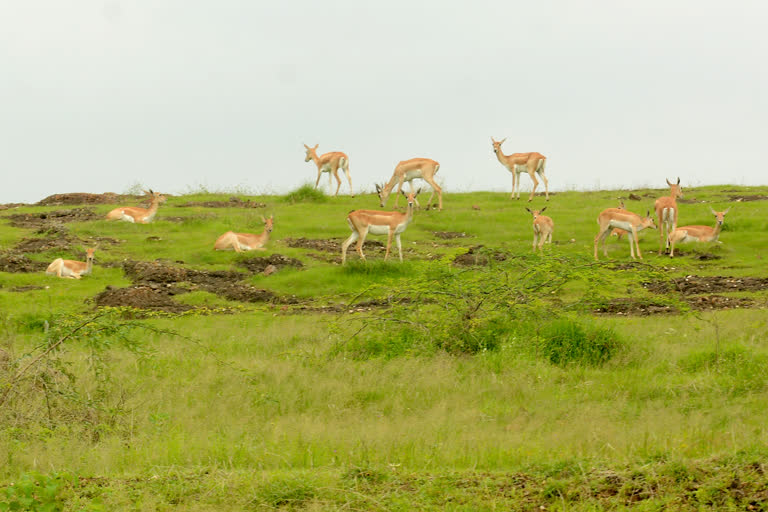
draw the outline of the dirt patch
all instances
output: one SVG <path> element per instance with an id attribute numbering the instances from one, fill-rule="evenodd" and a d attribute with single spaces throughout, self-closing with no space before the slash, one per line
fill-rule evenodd
<path id="1" fill-rule="evenodd" d="M 68 193 L 51 195 L 35 204 L 41 206 L 77 205 L 86 204 L 115 204 L 124 202 L 141 200 L 145 196 L 121 195 L 109 192 L 101 194 L 81 193 Z"/>
<path id="2" fill-rule="evenodd" d="M 266 204 L 249 200 L 242 201 L 242 199 L 233 196 L 227 201 L 216 201 L 194 202 L 189 202 L 175 206 L 182 207 L 193 207 L 216 208 L 228 208 L 232 207 L 243 208 L 266 208 Z"/>
<path id="3" fill-rule="evenodd" d="M 49 263 L 33 261 L 26 256 L 15 252 L 8 251 L 4 253 L 0 254 L 0 271 L 12 273 L 23 273 L 40 272 L 45 271 Z"/>
<path id="4" fill-rule="evenodd" d="M 295 248 L 310 249 L 328 252 L 341 252 L 341 245 L 345 239 L 309 239 L 301 237 L 299 238 L 286 238 L 282 240 L 290 247 Z M 363 247 L 364 251 L 384 251 L 386 247 L 382 241 L 366 239 Z"/>
<path id="5" fill-rule="evenodd" d="M 181 289 L 169 286 L 151 285 L 135 285 L 130 287 L 116 288 L 109 286 L 95 297 L 94 300 L 97 306 L 128 307 L 178 313 L 192 309 L 192 306 L 178 303 L 172 297 L 178 293 L 182 293 Z"/>
<path id="6" fill-rule="evenodd" d="M 11 226 L 21 228 L 34 228 L 38 229 L 58 223 L 65 223 L 79 221 L 89 221 L 99 219 L 102 217 L 95 213 L 92 208 L 74 208 L 67 210 L 59 210 L 37 213 L 27 213 L 10 215 L 4 218 L 9 220 Z"/>
<path id="7" fill-rule="evenodd" d="M 216 286 L 212 286 L 206 287 L 206 291 L 209 291 L 229 300 L 252 303 L 257 302 L 279 302 L 292 303 L 291 299 L 279 299 L 275 293 L 269 290 L 257 288 L 253 286 L 241 283 L 228 283 L 220 283 Z"/>
<path id="8" fill-rule="evenodd" d="M 17 286 L 9 289 L 9 291 L 14 292 L 26 292 L 28 291 L 44 289 L 45 287 L 37 285 L 26 285 L 22 286 Z"/>
<path id="9" fill-rule="evenodd" d="M 711 294 L 716 293 L 746 291 L 760 291 L 768 289 L 768 278 L 746 277 L 712 276 L 695 276 L 691 275 L 683 278 L 674 278 L 667 281 L 660 281 L 644 283 L 645 288 L 656 293 L 668 293 L 672 291 L 676 291 L 686 295 Z"/>
<path id="10" fill-rule="evenodd" d="M 632 193 L 631 192 L 628 196 L 629 201 L 630 200 L 637 201 L 643 200 L 642 199 L 639 195 Z"/>
<path id="11" fill-rule="evenodd" d="M 679 198 L 675 200 L 677 203 L 686 204 L 696 204 L 705 203 L 708 201 L 700 200 L 699 200 L 695 198 Z"/>
<path id="12" fill-rule="evenodd" d="M 627 297 L 613 299 L 606 303 L 594 308 L 593 313 L 610 315 L 645 316 L 659 314 L 672 314 L 677 313 L 680 311 L 673 306 L 636 299 Z"/>
<path id="13" fill-rule="evenodd" d="M 434 236 L 441 239 L 448 239 L 465 238 L 469 236 L 464 232 L 445 232 L 437 231 L 433 232 Z"/>
<path id="14" fill-rule="evenodd" d="M 246 278 L 245 274 L 234 271 L 204 271 L 184 268 L 159 261 L 152 262 L 127 260 L 123 262 L 123 269 L 126 276 L 133 282 L 137 284 L 144 284 L 148 283 L 163 284 L 186 282 L 208 286 L 219 286 L 223 283 L 236 282 Z"/>
<path id="15" fill-rule="evenodd" d="M 732 201 L 737 202 L 746 202 L 757 201 L 768 200 L 768 196 L 762 195 L 748 195 L 744 196 L 740 195 L 733 195 L 728 198 Z"/>
<path id="16" fill-rule="evenodd" d="M 719 260 L 723 258 L 719 255 L 712 252 L 701 252 L 694 250 L 682 250 L 677 247 L 675 249 L 675 257 L 687 257 L 696 260 L 702 261 Z"/>
<path id="17" fill-rule="evenodd" d="M 488 265 L 490 261 L 504 261 L 507 259 L 508 255 L 502 251 L 487 249 L 480 245 L 469 248 L 467 253 L 458 255 L 454 259 L 453 264 L 456 266 L 480 266 Z"/>
<path id="18" fill-rule="evenodd" d="M 0 204 L 0 211 L 26 206 L 30 206 L 28 204 L 22 203 L 8 203 L 6 204 Z"/>
<path id="19" fill-rule="evenodd" d="M 19 243 L 14 246 L 13 250 L 22 253 L 37 253 L 52 250 L 69 250 L 72 244 L 78 242 L 77 238 L 66 236 L 53 238 L 24 238 Z"/>
<path id="20" fill-rule="evenodd" d="M 243 267 L 252 273 L 262 273 L 270 265 L 274 266 L 278 270 L 288 266 L 289 267 L 301 268 L 305 265 L 299 260 L 276 253 L 266 257 L 254 257 L 244 260 L 235 262 L 237 266 Z"/>
<path id="21" fill-rule="evenodd" d="M 723 309 L 746 308 L 750 307 L 754 305 L 754 301 L 748 298 L 728 297 L 717 295 L 709 295 L 707 296 L 700 296 L 688 298 L 687 301 L 693 309 L 700 310 L 718 310 Z"/>

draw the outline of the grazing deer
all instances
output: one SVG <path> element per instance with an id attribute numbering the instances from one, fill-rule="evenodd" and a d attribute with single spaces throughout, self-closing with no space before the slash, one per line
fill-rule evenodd
<path id="1" fill-rule="evenodd" d="M 658 223 L 658 228 L 660 232 L 659 250 L 658 254 L 661 255 L 664 247 L 664 251 L 669 248 L 669 235 L 677 228 L 678 214 L 678 209 L 676 199 L 684 197 L 680 185 L 680 178 L 678 177 L 676 184 L 671 183 L 667 178 L 666 181 L 670 188 L 670 195 L 658 198 L 655 202 L 655 211 Z"/>
<path id="2" fill-rule="evenodd" d="M 268 219 L 261 215 L 261 219 L 265 225 L 264 233 L 257 235 L 246 233 L 237 233 L 229 231 L 220 236 L 216 241 L 214 245 L 214 250 L 233 250 L 239 253 L 245 251 L 256 250 L 265 251 L 264 245 L 268 242 L 270 234 L 273 229 L 273 214 Z"/>
<path id="3" fill-rule="evenodd" d="M 145 192 L 151 199 L 150 209 L 135 207 L 123 207 L 115 208 L 106 215 L 107 220 L 121 220 L 132 223 L 141 223 L 145 224 L 151 222 L 155 217 L 160 204 L 166 201 L 166 196 L 154 192 L 151 190 Z"/>
<path id="4" fill-rule="evenodd" d="M 317 167 L 318 173 L 315 188 L 317 188 L 323 172 L 329 172 L 329 187 L 332 187 L 331 175 L 337 180 L 337 187 L 335 195 L 338 195 L 341 184 L 341 180 L 338 175 L 338 169 L 340 168 L 345 172 L 350 188 L 350 194 L 353 195 L 351 179 L 349 168 L 349 158 L 344 152 L 329 152 L 318 156 L 316 151 L 319 144 L 316 144 L 313 148 L 305 144 L 306 154 L 305 162 L 313 160 Z"/>
<path id="5" fill-rule="evenodd" d="M 540 215 L 546 210 L 546 206 L 540 210 L 531 210 L 526 207 L 527 211 L 533 215 L 533 229 L 534 233 L 533 242 L 533 250 L 536 250 L 538 240 L 538 248 L 540 252 L 543 252 L 543 245 L 545 242 L 551 244 L 551 242 L 554 226 L 553 220 L 549 216 Z"/>
<path id="6" fill-rule="evenodd" d="M 413 217 L 415 197 L 420 193 L 421 189 L 416 192 L 402 193 L 406 196 L 408 205 L 405 213 L 394 211 L 358 210 L 350 212 L 347 217 L 347 222 L 352 232 L 348 239 L 342 245 L 342 264 L 345 264 L 347 249 L 353 242 L 357 241 L 356 249 L 362 260 L 366 259 L 361 248 L 368 234 L 383 235 L 388 235 L 385 257 L 385 262 L 388 257 L 393 237 L 394 237 L 399 253 L 399 260 L 403 262 L 400 234 L 406 230 Z"/>
<path id="7" fill-rule="evenodd" d="M 632 259 L 635 259 L 635 246 L 637 249 L 637 255 L 642 260 L 642 255 L 639 247 L 638 238 L 638 232 L 649 227 L 655 230 L 656 226 L 649 212 L 649 209 L 645 218 L 626 210 L 615 208 L 609 208 L 602 211 L 598 216 L 599 232 L 594 241 L 594 257 L 597 262 L 598 258 L 598 245 L 601 240 L 603 244 L 604 256 L 607 256 L 607 249 L 605 241 L 612 231 L 617 228 L 625 230 L 630 244 L 630 252 Z"/>
<path id="8" fill-rule="evenodd" d="M 87 275 L 92 273 L 95 248 L 86 249 L 86 261 L 84 262 L 57 258 L 46 268 L 46 275 L 54 275 L 60 278 L 80 279 L 82 275 Z"/>
<path id="9" fill-rule="evenodd" d="M 526 171 L 531 178 L 533 183 L 533 188 L 529 198 L 529 202 L 533 199 L 538 183 L 536 176 L 537 173 L 544 183 L 546 199 L 548 202 L 548 181 L 545 175 L 546 160 L 545 156 L 537 152 L 525 153 L 516 153 L 508 155 L 504 155 L 500 146 L 505 142 L 506 138 L 500 141 L 496 141 L 491 137 L 494 152 L 500 163 L 512 173 L 512 193 L 511 198 L 514 198 L 517 189 L 517 199 L 520 199 L 520 175 Z"/>
<path id="10" fill-rule="evenodd" d="M 414 158 L 409 160 L 399 162 L 397 165 L 391 178 L 387 184 L 381 185 L 376 184 L 377 193 L 380 200 L 380 207 L 384 207 L 396 183 L 398 184 L 395 202 L 395 208 L 398 204 L 399 195 L 402 191 L 403 182 L 409 182 L 411 193 L 415 190 L 412 180 L 417 179 L 421 179 L 428 183 L 432 188 L 432 192 L 428 201 L 430 205 L 435 192 L 438 194 L 438 209 L 442 211 L 442 188 L 436 183 L 434 178 L 440 167 L 440 165 L 437 161 L 426 158 Z"/>
<path id="11" fill-rule="evenodd" d="M 724 216 L 729 212 L 730 208 L 720 212 L 716 211 L 710 207 L 711 213 L 715 216 L 716 222 L 715 227 L 696 225 L 679 227 L 670 233 L 668 239 L 668 243 L 670 247 L 670 257 L 674 257 L 674 248 L 676 243 L 693 242 L 717 242 L 724 221 Z"/>

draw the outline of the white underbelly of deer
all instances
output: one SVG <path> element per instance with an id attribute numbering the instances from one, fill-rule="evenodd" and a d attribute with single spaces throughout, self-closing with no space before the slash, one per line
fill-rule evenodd
<path id="1" fill-rule="evenodd" d="M 613 220 L 608 224 L 613 228 L 617 228 L 622 229 L 626 231 L 631 235 L 632 231 L 633 231 L 632 224 L 629 222 L 624 222 Z"/>
<path id="2" fill-rule="evenodd" d="M 367 231 L 371 234 L 378 235 L 389 235 L 389 226 L 385 225 L 370 225 Z M 400 224 L 394 229 L 394 234 L 399 234 L 406 230 L 406 224 Z"/>

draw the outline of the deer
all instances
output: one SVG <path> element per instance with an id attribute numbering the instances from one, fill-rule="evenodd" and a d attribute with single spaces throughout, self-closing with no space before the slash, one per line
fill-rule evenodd
<path id="1" fill-rule="evenodd" d="M 329 186 L 332 187 L 331 175 L 337 180 L 337 187 L 335 195 L 337 197 L 341 184 L 341 180 L 338 175 L 338 169 L 340 168 L 345 172 L 350 188 L 350 194 L 354 196 L 352 188 L 351 178 L 349 168 L 349 158 L 344 152 L 327 152 L 318 157 L 317 150 L 319 143 L 312 147 L 304 144 L 306 151 L 305 162 L 313 160 L 317 167 L 318 173 L 315 188 L 317 188 L 323 172 L 329 172 Z"/>
<path id="2" fill-rule="evenodd" d="M 534 234 L 533 239 L 533 251 L 536 252 L 537 245 L 540 252 L 543 252 L 543 245 L 545 242 L 551 244 L 554 225 L 553 221 L 549 216 L 540 215 L 546 210 L 546 206 L 540 210 L 531 210 L 526 207 L 527 211 L 533 215 L 533 230 Z"/>
<path id="3" fill-rule="evenodd" d="M 710 211 L 715 217 L 715 227 L 696 225 L 678 227 L 669 234 L 668 239 L 668 244 L 670 247 L 670 257 L 674 257 L 674 249 L 676 243 L 694 242 L 717 242 L 724 222 L 724 216 L 730 211 L 730 207 L 724 211 L 716 211 L 710 207 Z"/>
<path id="4" fill-rule="evenodd" d="M 153 192 L 151 189 L 145 192 L 151 199 L 150 208 L 148 209 L 137 207 L 118 207 L 109 212 L 106 216 L 107 220 L 120 220 L 132 223 L 140 223 L 144 224 L 152 222 L 156 215 L 160 204 L 166 202 L 166 197 L 159 193 Z"/>
<path id="5" fill-rule="evenodd" d="M 273 229 L 273 214 L 268 218 L 260 216 L 265 225 L 265 229 L 262 233 L 257 235 L 246 233 L 237 233 L 229 231 L 220 236 L 214 243 L 214 250 L 233 250 L 238 253 L 253 250 L 265 251 L 264 245 L 268 242 L 270 234 Z"/>
<path id="6" fill-rule="evenodd" d="M 637 249 L 637 256 L 642 260 L 642 255 L 639 247 L 638 238 L 638 232 L 646 228 L 657 229 L 649 209 L 645 218 L 626 210 L 615 208 L 609 208 L 602 211 L 599 215 L 597 221 L 599 225 L 599 232 L 594 241 L 594 258 L 598 262 L 598 245 L 601 240 L 603 242 L 604 256 L 607 256 L 607 249 L 605 241 L 612 231 L 618 228 L 627 231 L 627 235 L 630 245 L 630 252 L 632 259 L 635 259 L 635 246 Z"/>
<path id="7" fill-rule="evenodd" d="M 537 152 L 523 153 L 517 153 L 506 155 L 502 152 L 501 145 L 506 141 L 506 137 L 500 141 L 496 141 L 491 137 L 494 152 L 500 163 L 512 173 L 512 193 L 511 198 L 515 198 L 515 193 L 517 188 L 517 199 L 520 199 L 520 176 L 524 171 L 532 178 L 533 186 L 528 202 L 532 202 L 538 183 L 536 176 L 537 173 L 544 183 L 545 189 L 546 200 L 549 201 L 548 190 L 548 181 L 545 175 L 546 160 L 545 156 Z"/>
<path id="8" fill-rule="evenodd" d="M 88 275 L 92 273 L 95 248 L 88 248 L 86 251 L 86 262 L 71 260 L 67 260 L 60 258 L 55 259 L 46 269 L 46 275 L 54 275 L 60 278 L 80 279 L 84 275 Z"/>
<path id="9" fill-rule="evenodd" d="M 672 183 L 667 179 L 665 179 L 670 188 L 670 195 L 661 197 L 656 200 L 654 205 L 660 234 L 658 255 L 662 255 L 662 250 L 669 249 L 669 235 L 677 228 L 678 214 L 678 209 L 676 199 L 684 197 L 680 185 L 680 178 L 678 177 L 676 185 Z"/>
<path id="10" fill-rule="evenodd" d="M 413 158 L 398 163 L 389 182 L 383 185 L 376 184 L 377 193 L 380 200 L 380 207 L 385 207 L 387 201 L 395 185 L 398 184 L 398 188 L 395 200 L 395 206 L 397 209 L 399 195 L 402 191 L 403 183 L 407 181 L 410 186 L 411 194 L 414 190 L 413 179 L 421 179 L 428 183 L 433 190 L 427 203 L 430 205 L 436 191 L 438 195 L 438 209 L 442 211 L 442 188 L 436 183 L 434 178 L 440 167 L 440 165 L 437 161 L 426 158 Z M 416 205 L 420 206 L 417 199 Z"/>
<path id="11" fill-rule="evenodd" d="M 421 192 L 421 188 L 417 191 L 406 194 L 401 192 L 407 199 L 407 209 L 405 213 L 394 211 L 364 210 L 356 210 L 349 213 L 347 217 L 347 222 L 352 233 L 342 244 L 342 265 L 346 264 L 346 255 L 348 247 L 353 243 L 357 241 L 356 250 L 362 260 L 366 260 L 362 247 L 368 234 L 381 235 L 388 235 L 384 260 L 386 261 L 389 255 L 393 237 L 398 247 L 400 263 L 403 259 L 400 236 L 406 229 L 413 219 L 414 205 L 417 195 Z"/>

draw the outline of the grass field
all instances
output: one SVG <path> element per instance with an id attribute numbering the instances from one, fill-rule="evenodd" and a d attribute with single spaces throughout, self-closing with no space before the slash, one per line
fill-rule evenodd
<path id="1" fill-rule="evenodd" d="M 344 217 L 351 209 L 378 207 L 375 195 L 328 197 L 302 192 L 286 197 L 241 197 L 266 207 L 210 207 L 202 203 L 228 202 L 230 194 L 190 194 L 169 198 L 152 225 L 137 225 L 101 220 L 115 204 L 28 206 L 0 211 L 0 490 L 0 508 L 14 504 L 36 510 L 204 510 L 623 510 L 764 510 L 768 495 L 768 400 L 767 280 L 768 187 L 685 187 L 679 223 L 714 225 L 709 209 L 730 209 L 718 244 L 680 245 L 680 257 L 659 256 L 659 231 L 641 233 L 642 262 L 631 262 L 627 240 L 609 240 L 609 258 L 592 259 L 597 213 L 624 198 L 628 209 L 645 214 L 663 189 L 552 193 L 546 211 L 555 221 L 554 243 L 534 255 L 529 206 L 502 193 L 444 194 L 444 211 L 418 210 L 403 237 L 405 263 L 383 260 L 383 247 L 366 246 L 367 264 L 350 251 L 348 266 L 339 265 L 338 243 L 350 233 Z M 212 243 L 224 231 L 261 232 L 261 215 L 274 214 L 275 226 L 266 252 L 213 252 Z M 46 276 L 42 270 L 56 257 L 82 259 L 84 248 L 98 244 L 93 275 L 75 281 Z M 98 306 L 105 296 L 132 287 L 129 297 L 146 301 L 145 310 Z M 269 276 L 254 270 L 268 263 L 279 269 Z M 71 218 L 49 212 L 87 208 Z M 532 207 L 544 207 L 544 197 L 536 196 Z M 296 258 L 302 267 L 280 263 Z"/>

